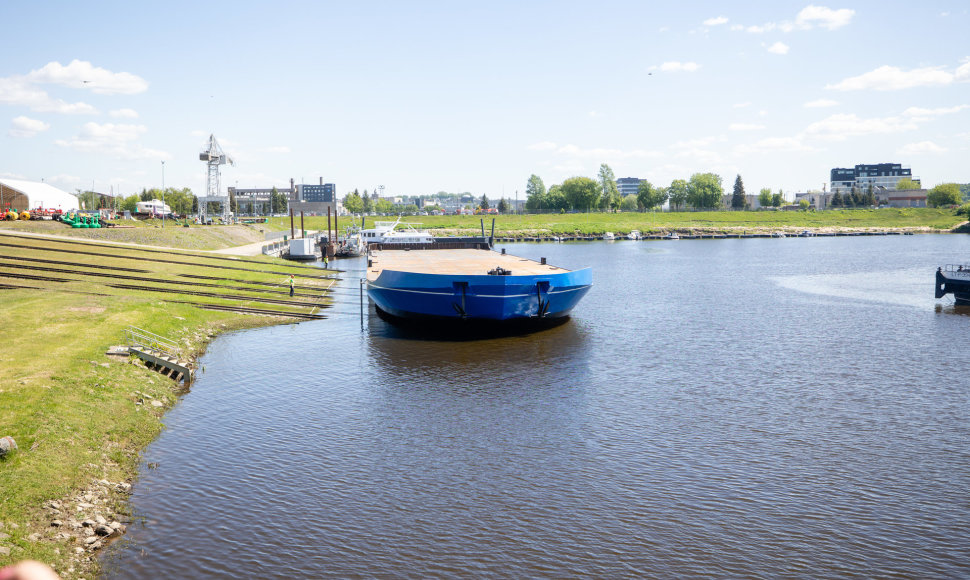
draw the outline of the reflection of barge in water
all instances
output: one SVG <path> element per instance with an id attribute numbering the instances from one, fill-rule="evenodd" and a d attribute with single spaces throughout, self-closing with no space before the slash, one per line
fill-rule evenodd
<path id="1" fill-rule="evenodd" d="M 391 246 L 372 245 L 369 252 L 367 275 L 368 296 L 373 300 L 380 313 L 407 320 L 490 322 L 547 322 L 565 319 L 593 284 L 590 268 L 573 271 L 531 260 L 493 251 L 487 242 L 440 242 L 395 249 Z"/>
<path id="2" fill-rule="evenodd" d="M 936 288 L 935 297 L 938 299 L 949 293 L 953 294 L 955 299 L 955 303 L 959 305 L 970 305 L 970 265 L 948 265 L 938 268 L 936 274 Z"/>

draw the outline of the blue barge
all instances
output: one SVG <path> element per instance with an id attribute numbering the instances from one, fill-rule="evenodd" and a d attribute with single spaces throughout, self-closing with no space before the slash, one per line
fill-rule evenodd
<path id="1" fill-rule="evenodd" d="M 495 323 L 563 320 L 593 285 L 591 268 L 573 271 L 539 262 L 492 251 L 486 243 L 477 248 L 444 248 L 433 245 L 403 249 L 372 249 L 368 259 L 367 280 L 368 295 L 380 313 L 407 320 L 490 322 Z"/>

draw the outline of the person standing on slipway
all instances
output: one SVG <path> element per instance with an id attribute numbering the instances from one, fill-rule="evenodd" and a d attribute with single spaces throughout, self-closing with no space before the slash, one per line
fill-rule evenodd
<path id="1" fill-rule="evenodd" d="M 294 296 L 294 279 L 292 273 L 289 278 L 289 294 L 291 297 Z"/>

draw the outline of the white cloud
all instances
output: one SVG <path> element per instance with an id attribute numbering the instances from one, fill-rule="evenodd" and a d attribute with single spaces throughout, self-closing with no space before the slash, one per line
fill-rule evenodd
<path id="1" fill-rule="evenodd" d="M 744 108 L 749 106 L 753 103 L 749 102 L 740 102 L 742 103 L 737 103 L 731 106 L 734 108 Z"/>
<path id="2" fill-rule="evenodd" d="M 931 109 L 916 107 L 911 107 L 903 111 L 903 115 L 910 117 L 915 121 L 923 122 L 931 120 L 939 116 L 956 113 L 964 109 L 970 108 L 970 105 L 957 105 L 959 106 L 940 108 Z"/>
<path id="3" fill-rule="evenodd" d="M 116 118 L 138 118 L 139 114 L 135 110 L 128 108 L 123 108 L 121 109 L 113 110 L 109 112 L 109 115 Z"/>
<path id="4" fill-rule="evenodd" d="M 854 114 L 835 114 L 825 119 L 811 124 L 805 131 L 808 135 L 824 139 L 835 140 L 843 140 L 849 137 L 878 134 L 888 134 L 918 129 L 916 122 L 911 119 L 906 119 L 895 117 L 863 119 Z"/>
<path id="5" fill-rule="evenodd" d="M 778 26 L 774 23 L 767 23 L 763 25 L 753 25 L 743 28 L 746 32 L 754 34 L 759 34 L 774 30 Z"/>
<path id="6" fill-rule="evenodd" d="M 727 23 L 729 19 L 723 16 L 717 16 L 719 17 L 710 18 L 702 22 L 706 26 L 714 26 L 721 25 Z"/>
<path id="7" fill-rule="evenodd" d="M 48 130 L 50 126 L 49 124 L 39 120 L 31 119 L 25 116 L 18 116 L 12 120 L 9 135 L 15 137 L 31 137 L 40 132 Z"/>
<path id="8" fill-rule="evenodd" d="M 905 145 L 898 150 L 897 149 L 897 154 L 907 156 L 925 154 L 938 154 L 947 152 L 947 149 L 936 144 L 930 141 L 922 141 L 920 142 L 912 143 Z"/>
<path id="9" fill-rule="evenodd" d="M 143 147 L 134 141 L 148 130 L 144 125 L 116 124 L 98 124 L 90 121 L 84 125 L 79 135 L 71 140 L 56 140 L 55 144 L 81 152 L 98 153 L 104 153 L 123 159 L 171 159 L 168 153 Z"/>
<path id="10" fill-rule="evenodd" d="M 601 115 L 603 114 L 595 110 L 593 110 L 588 113 L 588 116 L 594 118 L 603 116 Z"/>
<path id="11" fill-rule="evenodd" d="M 779 41 L 767 47 L 767 51 L 774 54 L 784 55 L 788 53 L 790 48 L 789 46 Z"/>
<path id="12" fill-rule="evenodd" d="M 22 76 L 13 76 L 15 77 L 0 78 L 0 104 L 23 106 L 39 112 L 51 112 L 67 114 L 97 114 L 97 109 L 85 103 L 68 103 L 62 100 L 52 98 L 44 91 L 35 87 Z"/>
<path id="13" fill-rule="evenodd" d="M 855 11 L 851 9 L 842 9 L 834 10 L 826 7 L 810 5 L 800 11 L 796 18 L 796 24 L 799 28 L 810 29 L 817 25 L 829 30 L 833 30 L 848 25 L 854 15 Z"/>
<path id="14" fill-rule="evenodd" d="M 839 104 L 837 101 L 829 99 L 819 99 L 804 103 L 803 107 L 810 108 L 820 108 L 836 106 Z"/>
<path id="15" fill-rule="evenodd" d="M 733 123 L 729 125 L 729 130 L 736 131 L 746 131 L 761 130 L 765 128 L 765 125 L 753 124 L 737 123 Z"/>
<path id="16" fill-rule="evenodd" d="M 955 75 L 947 72 L 938 67 L 927 67 L 905 71 L 897 67 L 884 65 L 874 70 L 855 77 L 851 77 L 833 85 L 828 85 L 824 88 L 843 91 L 864 90 L 879 90 L 884 91 L 905 89 L 924 86 L 946 86 L 954 81 Z"/>
<path id="17" fill-rule="evenodd" d="M 955 80 L 960 81 L 970 80 L 970 57 L 964 59 L 964 63 L 956 69 L 954 74 Z"/>
<path id="18" fill-rule="evenodd" d="M 687 62 L 669 61 L 671 62 L 666 62 L 661 65 L 659 70 L 669 72 L 696 72 L 701 66 L 694 62 Z"/>
<path id="19" fill-rule="evenodd" d="M 74 59 L 66 67 L 57 62 L 51 62 L 40 69 L 30 72 L 27 76 L 28 81 L 41 84 L 46 83 L 57 84 L 77 88 L 86 88 L 98 94 L 110 95 L 115 94 L 135 94 L 143 92 L 149 87 L 147 81 L 135 75 L 125 72 L 115 73 L 99 67 L 95 67 L 89 62 Z"/>
<path id="20" fill-rule="evenodd" d="M 777 30 L 787 33 L 796 29 L 809 30 L 817 26 L 830 30 L 834 30 L 850 23 L 855 11 L 850 9 L 842 9 L 834 10 L 826 7 L 810 5 L 803 9 L 797 14 L 794 22 L 787 20 L 776 22 L 769 22 L 759 25 L 732 25 L 731 30 L 743 31 L 753 34 L 761 34 Z"/>

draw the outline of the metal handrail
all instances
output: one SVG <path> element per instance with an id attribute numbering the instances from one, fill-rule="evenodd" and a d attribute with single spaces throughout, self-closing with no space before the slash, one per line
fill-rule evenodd
<path id="1" fill-rule="evenodd" d="M 942 267 L 942 271 L 943 271 L 949 274 L 955 274 L 961 277 L 970 277 L 970 265 L 949 264 Z"/>
<path id="2" fill-rule="evenodd" d="M 177 359 L 181 360 L 181 349 L 175 342 L 169 339 L 142 329 L 132 326 L 128 326 L 125 330 L 125 338 L 129 347 L 145 347 Z"/>

